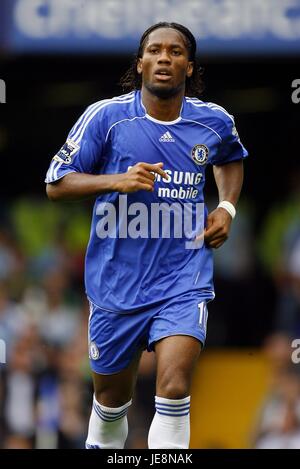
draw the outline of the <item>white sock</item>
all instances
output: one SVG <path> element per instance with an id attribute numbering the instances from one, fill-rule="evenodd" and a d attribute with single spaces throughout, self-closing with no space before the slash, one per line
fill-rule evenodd
<path id="1" fill-rule="evenodd" d="M 190 396 L 185 398 L 176 400 L 172 399 L 168 399 L 155 396 L 155 403 L 156 411 L 149 431 L 148 440 L 148 445 L 149 449 L 188 449 L 190 436 L 190 418 L 189 414 L 190 410 Z"/>
<path id="2" fill-rule="evenodd" d="M 127 411 L 132 402 L 132 400 L 120 407 L 116 408 L 112 408 L 104 406 L 98 403 L 94 395 L 93 402 L 93 409 L 90 417 L 88 433 L 86 444 L 86 449 L 123 449 L 124 447 L 128 432 Z"/>

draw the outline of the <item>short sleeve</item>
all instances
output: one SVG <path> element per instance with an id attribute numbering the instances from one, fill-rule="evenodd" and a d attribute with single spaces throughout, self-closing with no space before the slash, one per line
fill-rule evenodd
<path id="1" fill-rule="evenodd" d="M 222 141 L 219 148 L 218 152 L 214 156 L 210 162 L 214 165 L 220 165 L 246 158 L 248 156 L 248 152 L 241 142 L 239 135 L 237 131 L 233 117 L 228 115 L 229 116 L 225 116 L 224 127 L 221 133 Z"/>
<path id="2" fill-rule="evenodd" d="M 91 105 L 78 120 L 70 132 L 65 143 L 51 161 L 46 177 L 45 182 L 50 183 L 57 181 L 69 173 L 74 172 L 93 174 L 98 174 L 101 166 L 101 158 L 103 153 L 104 139 L 104 131 L 101 124 L 101 118 Z"/>

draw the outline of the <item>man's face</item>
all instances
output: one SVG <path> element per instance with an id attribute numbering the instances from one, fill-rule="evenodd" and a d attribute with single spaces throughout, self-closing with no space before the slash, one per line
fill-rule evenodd
<path id="1" fill-rule="evenodd" d="M 142 85 L 149 91 L 160 98 L 166 99 L 179 93 L 185 88 L 186 78 L 191 76 L 193 71 L 193 62 L 189 61 L 187 46 L 183 35 L 178 30 L 167 28 L 159 28 L 150 33 L 144 47 L 143 57 L 138 60 L 137 70 L 142 76 Z"/>

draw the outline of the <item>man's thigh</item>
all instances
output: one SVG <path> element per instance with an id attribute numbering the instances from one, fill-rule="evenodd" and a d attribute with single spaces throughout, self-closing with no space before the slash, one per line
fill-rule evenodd
<path id="1" fill-rule="evenodd" d="M 110 375 L 106 374 L 105 375 L 93 372 L 92 373 L 95 396 L 98 402 L 107 407 L 119 407 L 129 402 L 132 397 L 136 383 L 138 366 L 141 357 L 142 349 L 139 349 L 128 366 L 124 369 L 117 373 L 111 374 Z"/>

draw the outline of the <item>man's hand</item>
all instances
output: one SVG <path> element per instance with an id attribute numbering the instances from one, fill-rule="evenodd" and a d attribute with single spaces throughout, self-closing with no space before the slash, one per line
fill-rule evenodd
<path id="1" fill-rule="evenodd" d="M 225 209 L 221 208 L 217 208 L 208 215 L 206 227 L 204 231 L 204 240 L 207 245 L 212 248 L 219 248 L 227 240 L 232 220 L 231 216 Z"/>
<path id="2" fill-rule="evenodd" d="M 150 191 L 154 191 L 155 174 L 159 174 L 163 178 L 167 179 L 168 177 L 166 173 L 162 169 L 163 163 L 152 164 L 141 162 L 138 163 L 128 170 L 128 172 L 116 175 L 117 179 L 115 185 L 115 191 L 123 193 L 130 193 L 142 190 Z"/>

